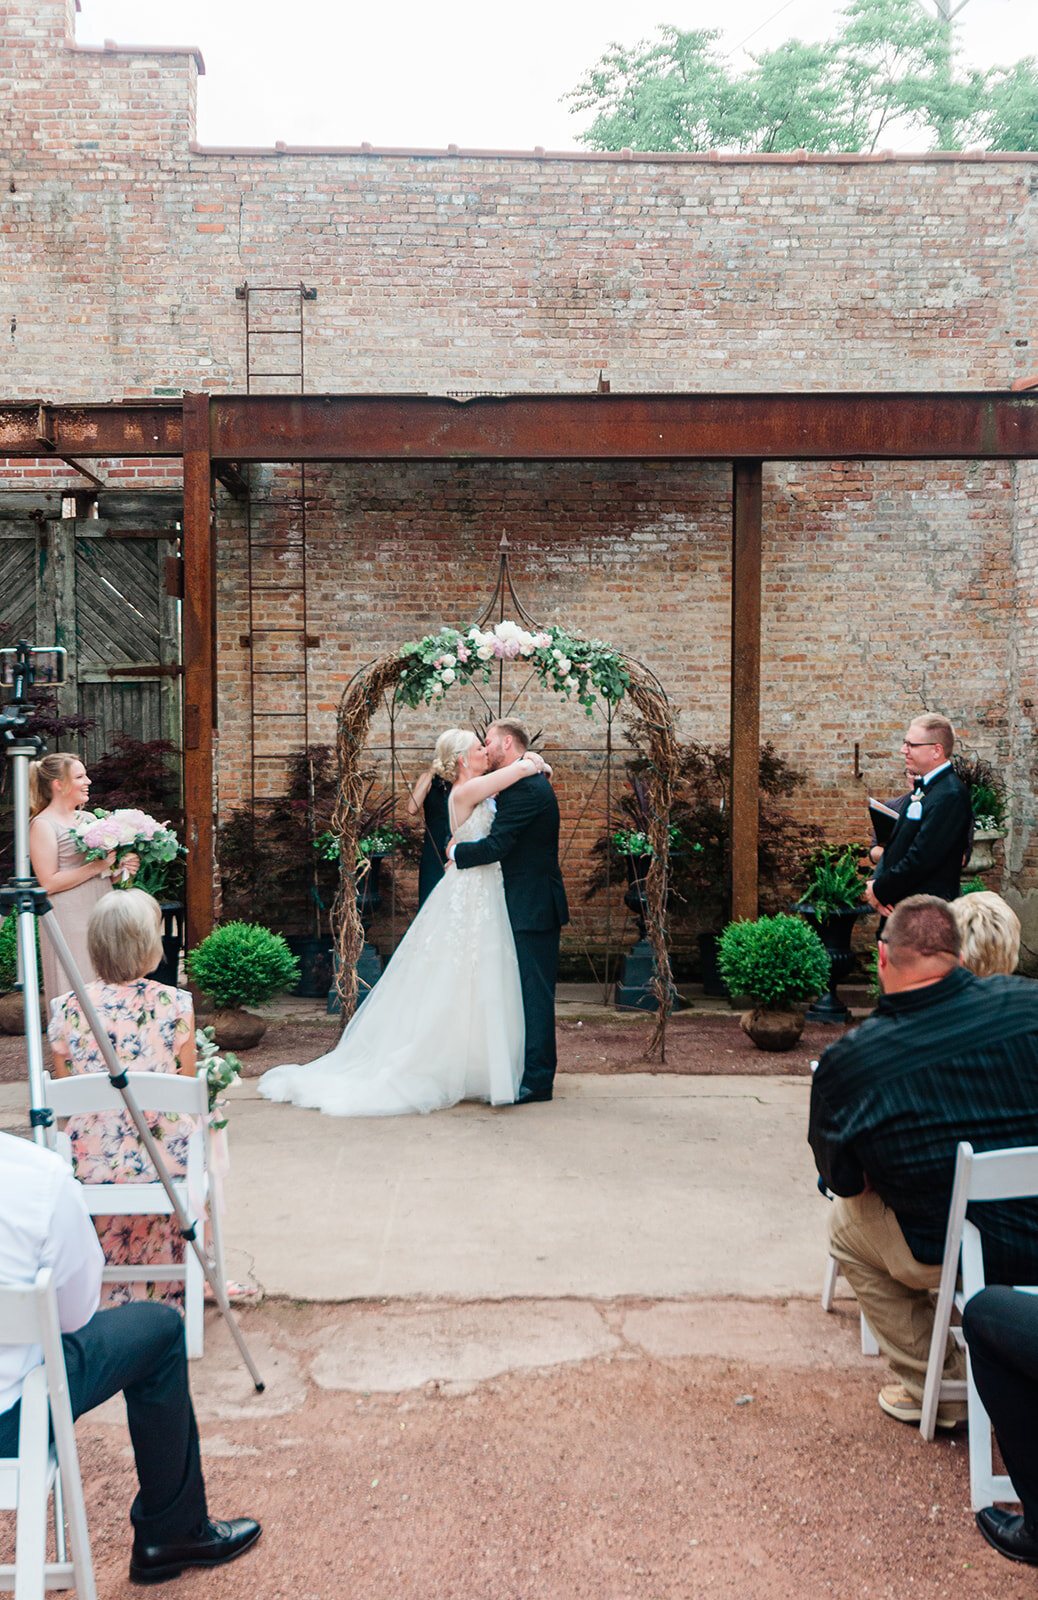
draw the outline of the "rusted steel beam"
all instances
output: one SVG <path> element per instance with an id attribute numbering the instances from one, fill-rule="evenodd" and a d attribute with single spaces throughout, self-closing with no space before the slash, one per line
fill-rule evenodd
<path id="1" fill-rule="evenodd" d="M 125 402 L 95 405 L 42 404 L 38 402 L 0 402 L 0 456 L 50 456 L 96 458 L 110 457 L 179 456 L 182 452 L 181 402 L 175 399 L 167 402 Z"/>
<path id="2" fill-rule="evenodd" d="M 457 401 L 441 397 L 396 395 L 213 396 L 210 453 L 215 462 L 318 460 L 485 459 L 603 460 L 672 459 L 748 460 L 879 459 L 1038 459 L 1038 392 L 943 392 L 516 395 Z M 61 453 L 76 458 L 174 456 L 182 454 L 181 405 L 177 402 L 134 402 L 79 406 L 0 402 L 0 457 Z"/>
<path id="3" fill-rule="evenodd" d="M 215 579 L 212 466 L 209 450 L 209 396 L 185 394 L 183 409 L 184 433 L 184 516 L 182 534 L 184 593 L 182 612 L 183 647 L 184 788 L 187 825 L 186 914 L 188 948 L 200 940 L 213 928 L 215 867 L 214 779 L 215 699 Z"/>
<path id="4" fill-rule="evenodd" d="M 732 870 L 732 919 L 755 919 L 758 907 L 758 871 L 762 518 L 762 467 L 758 462 L 736 462 L 733 472 L 732 519 L 732 617 L 731 640 L 731 794 L 730 817 Z"/>
<path id="5" fill-rule="evenodd" d="M 464 402 L 421 396 L 218 396 L 212 400 L 212 453 L 215 459 L 234 461 L 428 459 L 502 460 L 743 459 L 753 460 L 1038 458 L 1038 399 L 1034 395 L 987 391 L 915 394 L 895 393 L 588 395 L 484 397 Z"/>

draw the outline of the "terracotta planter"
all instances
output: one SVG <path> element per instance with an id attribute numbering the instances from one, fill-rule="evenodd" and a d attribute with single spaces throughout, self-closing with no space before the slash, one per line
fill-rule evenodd
<path id="1" fill-rule="evenodd" d="M 254 1048 L 258 1043 L 267 1029 L 267 1021 L 241 1008 L 230 1008 L 211 1012 L 197 1019 L 199 1026 L 213 1026 L 215 1043 L 222 1049 L 237 1052 Z"/>
<path id="2" fill-rule="evenodd" d="M 804 1014 L 792 1007 L 782 1008 L 757 1007 L 751 1011 L 744 1013 L 740 1020 L 740 1026 L 758 1048 L 776 1053 L 792 1049 L 800 1039 L 805 1023 Z"/>

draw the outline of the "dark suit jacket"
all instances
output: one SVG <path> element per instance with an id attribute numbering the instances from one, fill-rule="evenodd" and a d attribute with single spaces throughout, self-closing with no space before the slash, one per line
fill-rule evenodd
<path id="1" fill-rule="evenodd" d="M 497 813 L 489 835 L 480 841 L 456 845 L 454 860 L 460 870 L 500 861 L 509 920 L 514 931 L 543 932 L 556 929 L 569 922 L 568 908 L 558 860 L 560 821 L 558 804 L 549 780 L 540 773 L 520 780 L 497 796 Z"/>
<path id="2" fill-rule="evenodd" d="M 962 866 L 970 831 L 971 808 L 967 789 L 949 766 L 924 786 L 917 783 L 887 845 L 875 877 L 874 892 L 880 903 L 893 905 L 913 894 L 926 893 L 951 901 L 959 896 Z M 910 818 L 913 796 L 921 792 L 919 819 Z"/>

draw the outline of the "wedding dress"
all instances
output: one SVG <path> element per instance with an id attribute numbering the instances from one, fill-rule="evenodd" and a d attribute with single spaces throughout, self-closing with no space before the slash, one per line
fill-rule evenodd
<path id="1" fill-rule="evenodd" d="M 425 901 L 378 982 L 366 998 L 331 1052 L 305 1065 L 283 1065 L 266 1072 L 257 1082 L 260 1095 L 339 1116 L 380 1116 L 441 1110 L 465 1099 L 489 1100 L 493 1104 L 514 1103 L 523 1069 L 524 1035 L 522 1000 L 514 943 L 507 914 L 499 864 L 463 870 L 451 868 Z M 490 831 L 496 803 L 481 801 L 454 835 L 459 842 L 480 840 Z"/>

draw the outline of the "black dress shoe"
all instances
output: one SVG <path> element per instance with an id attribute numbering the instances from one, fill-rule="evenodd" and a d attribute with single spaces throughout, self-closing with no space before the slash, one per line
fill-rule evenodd
<path id="1" fill-rule="evenodd" d="M 1006 1558 L 1023 1563 L 1038 1566 L 1038 1530 L 1027 1525 L 1023 1516 L 1010 1513 L 997 1506 L 991 1506 L 982 1509 L 976 1513 L 976 1523 L 988 1543 Z"/>
<path id="2" fill-rule="evenodd" d="M 261 1532 L 260 1523 L 251 1519 L 239 1519 L 231 1521 L 207 1520 L 194 1534 L 178 1542 L 150 1545 L 133 1542 L 129 1572 L 130 1580 L 137 1584 L 154 1584 L 176 1578 L 185 1567 L 211 1567 L 224 1564 L 241 1555 L 257 1541 Z"/>
<path id="3" fill-rule="evenodd" d="M 553 1097 L 553 1092 L 551 1087 L 544 1089 L 534 1089 L 527 1087 L 520 1087 L 515 1103 L 517 1106 L 531 1103 L 551 1101 Z"/>

